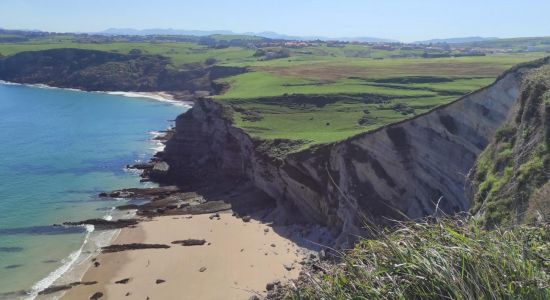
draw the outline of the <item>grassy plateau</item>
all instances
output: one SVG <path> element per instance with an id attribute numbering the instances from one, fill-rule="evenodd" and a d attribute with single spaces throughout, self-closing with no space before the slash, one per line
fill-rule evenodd
<path id="1" fill-rule="evenodd" d="M 301 45 L 264 45 L 261 38 L 246 36 L 216 35 L 208 38 L 215 45 L 192 41 L 172 41 L 170 37 L 136 40 L 120 37 L 96 40 L 70 35 L 57 34 L 38 38 L 31 38 L 23 42 L 0 42 L 0 55 L 8 56 L 19 52 L 61 48 L 75 48 L 124 53 L 137 49 L 144 53 L 161 55 L 170 58 L 173 68 L 184 69 L 213 64 L 224 66 L 246 67 L 249 71 L 245 74 L 219 79 L 226 88 L 222 94 L 212 97 L 233 108 L 233 119 L 236 124 L 257 139 L 287 139 L 300 141 L 304 147 L 316 144 L 333 142 L 423 113 L 491 83 L 503 71 L 516 64 L 542 57 L 546 52 L 528 52 L 498 53 L 481 56 L 422 58 L 424 51 L 418 47 L 394 46 L 389 50 L 366 44 L 334 44 L 322 42 L 308 43 Z M 258 55 L 259 48 L 264 52 L 279 52 L 283 49 L 284 57 L 267 58 Z M 218 43 L 226 43 L 219 48 Z"/>

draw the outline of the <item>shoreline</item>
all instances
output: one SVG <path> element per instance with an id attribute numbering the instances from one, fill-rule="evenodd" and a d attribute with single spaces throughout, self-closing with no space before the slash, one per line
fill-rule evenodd
<path id="1" fill-rule="evenodd" d="M 121 229 L 113 229 L 115 230 L 99 231 L 94 231 L 88 232 L 84 242 L 78 250 L 71 253 L 68 258 L 72 260 L 53 271 L 46 277 L 34 284 L 30 292 L 22 299 L 50 299 L 48 295 L 40 295 L 40 293 L 54 286 L 60 286 L 69 284 L 73 282 L 80 282 L 92 265 L 87 264 L 88 261 L 99 255 L 99 251 L 101 247 L 109 245 L 115 241 L 120 233 Z M 107 236 L 106 240 L 101 238 Z"/>
<path id="2" fill-rule="evenodd" d="M 267 294 L 266 284 L 273 282 L 297 279 L 302 268 L 301 264 L 310 252 L 284 236 L 295 234 L 297 230 L 294 225 L 280 226 L 271 225 L 255 220 L 245 222 L 226 211 L 219 214 L 219 219 L 205 214 L 201 215 L 161 216 L 140 222 L 136 228 L 123 228 L 111 245 L 136 243 L 169 245 L 170 249 L 155 249 L 133 250 L 111 253 L 101 253 L 93 260 L 87 260 L 90 265 L 95 262 L 101 263 L 98 267 L 90 267 L 82 278 L 83 282 L 98 282 L 88 286 L 81 285 L 68 290 L 60 299 L 87 299 L 95 293 L 100 292 L 107 299 L 129 299 L 151 297 L 151 299 L 247 299 L 254 295 L 262 297 Z M 184 247 L 171 242 L 190 238 L 206 240 L 204 245 Z M 127 283 L 115 283 L 129 278 Z"/>
<path id="3" fill-rule="evenodd" d="M 33 287 L 33 295 L 28 295 L 29 299 L 86 299 L 99 291 L 109 299 L 127 298 L 127 293 L 159 299 L 247 299 L 252 296 L 266 296 L 268 291 L 267 283 L 297 279 L 307 256 L 312 252 L 302 245 L 303 237 L 298 237 L 299 227 L 294 225 L 280 226 L 271 226 L 256 220 L 245 221 L 226 212 L 220 213 L 221 219 L 211 218 L 207 214 L 188 216 L 162 216 L 142 221 L 134 228 L 123 228 L 108 238 L 102 246 L 135 243 L 157 243 L 169 245 L 171 249 L 126 251 L 115 253 L 102 253 L 99 244 L 91 251 L 85 252 L 81 249 L 94 243 L 87 238 L 80 250 L 82 254 L 69 264 L 66 270 L 55 280 L 37 290 Z M 191 105 L 176 100 L 172 95 L 162 92 L 145 93 L 141 92 L 97 92 L 135 98 L 145 98 L 190 107 Z M 182 247 L 171 242 L 187 238 L 205 238 L 209 244 L 198 247 Z M 46 295 L 36 295 L 42 290 L 68 285 L 70 289 Z M 153 139 L 148 139 L 158 147 L 164 144 L 157 139 L 164 133 L 152 131 Z M 33 87 L 59 89 L 43 85 L 19 84 L 14 85 L 25 85 Z M 132 278 L 128 284 L 118 284 L 114 281 Z M 190 284 L 185 289 L 185 296 L 182 298 L 180 289 L 183 284 Z M 71 285 L 79 282 L 98 282 L 90 285 Z M 148 273 L 154 264 L 157 275 Z M 189 236 L 180 236 L 181 233 L 189 233 Z M 88 92 L 74 89 L 65 89 L 75 91 Z M 195 234 L 193 230 L 202 230 Z M 159 279 L 164 282 L 156 283 Z M 161 148 L 154 148 L 155 152 Z"/>
<path id="4" fill-rule="evenodd" d="M 100 251 L 101 247 L 110 245 L 116 240 L 121 231 L 120 229 L 103 231 L 94 230 L 92 226 L 87 226 L 87 232 L 79 249 L 72 252 L 62 260 L 63 264 L 54 269 L 43 278 L 33 284 L 21 295 L 21 299 L 50 299 L 50 296 L 42 296 L 38 294 L 50 287 L 67 284 L 79 281 L 83 278 L 90 268 L 90 265 L 84 266 L 83 263 L 98 256 Z M 188 109 L 192 107 L 193 101 L 188 101 L 178 100 L 175 96 L 167 92 L 162 91 L 156 92 L 135 92 L 113 91 L 88 91 L 79 89 L 50 86 L 45 84 L 33 84 L 12 82 L 0 80 L 0 85 L 22 86 L 45 89 L 54 89 L 90 93 L 98 93 L 131 98 L 138 98 L 167 103 L 172 105 L 184 107 Z M 148 136 L 147 142 L 151 144 L 151 154 L 147 153 L 150 160 L 157 153 L 163 149 L 165 140 L 161 138 L 167 134 L 164 131 L 173 127 L 168 127 L 168 129 L 157 131 L 155 130 L 147 132 Z M 113 212 L 119 215 L 115 218 L 123 219 L 128 217 L 127 212 L 119 211 L 110 211 L 109 214 L 101 217 L 102 219 L 113 219 Z M 139 181 L 141 176 L 135 177 Z"/>
<path id="5" fill-rule="evenodd" d="M 172 104 L 177 106 L 181 106 L 189 108 L 193 107 L 193 101 L 179 100 L 173 95 L 168 92 L 164 91 L 149 92 L 129 91 L 89 91 L 80 89 L 72 88 L 57 87 L 44 84 L 38 84 L 22 83 L 12 82 L 0 80 L 0 85 L 5 85 L 24 86 L 40 88 L 49 89 L 57 89 L 71 91 L 75 91 L 89 93 L 98 93 L 111 95 L 116 96 L 121 96 L 131 98 L 140 98 L 149 99 Z"/>

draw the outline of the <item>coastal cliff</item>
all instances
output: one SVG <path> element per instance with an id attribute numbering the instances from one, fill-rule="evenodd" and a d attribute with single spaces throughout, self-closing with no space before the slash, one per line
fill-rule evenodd
<path id="1" fill-rule="evenodd" d="M 389 218 L 418 218 L 439 212 L 452 213 L 469 210 L 471 201 L 465 192 L 466 179 L 478 156 L 489 144 L 497 130 L 517 107 L 522 82 L 528 69 L 549 63 L 549 58 L 526 65 L 516 67 L 499 77 L 494 84 L 420 116 L 370 132 L 366 132 L 336 143 L 321 145 L 279 157 L 273 157 L 266 149 L 292 143 L 284 140 L 259 141 L 252 138 L 241 129 L 234 126 L 231 119 L 231 109 L 220 102 L 201 98 L 191 110 L 177 118 L 175 135 L 168 141 L 163 157 L 169 168 L 164 180 L 186 184 L 216 179 L 241 177 L 249 180 L 258 188 L 277 200 L 278 207 L 288 212 L 299 213 L 303 218 L 329 227 L 340 236 L 339 243 L 346 243 L 352 236 L 365 234 L 360 227 L 366 222 L 383 223 Z"/>
<path id="2" fill-rule="evenodd" d="M 290 220 L 305 220 L 326 226 L 339 236 L 339 243 L 351 242 L 354 236 L 367 234 L 361 229 L 365 223 L 385 223 L 389 219 L 418 218 L 439 213 L 452 213 L 469 211 L 474 200 L 474 212 L 486 213 L 486 188 L 497 195 L 494 178 L 489 176 L 478 158 L 483 151 L 492 151 L 503 126 L 522 126 L 539 133 L 515 146 L 518 150 L 542 141 L 544 127 L 532 123 L 526 116 L 520 124 L 510 121 L 520 112 L 528 112 L 540 102 L 541 83 L 524 86 L 524 82 L 534 70 L 550 63 L 550 57 L 518 66 L 504 73 L 491 85 L 424 114 L 334 143 L 317 145 L 300 150 L 300 141 L 282 140 L 260 140 L 252 137 L 233 123 L 234 108 L 220 100 L 204 98 L 196 99 L 194 108 L 177 118 L 175 132 L 167 142 L 165 151 L 157 156 L 164 161 L 155 164 L 151 171 L 151 178 L 162 183 L 176 183 L 191 189 L 214 182 L 247 182 L 276 200 L 279 215 Z M 245 72 L 245 68 L 202 65 L 176 71 L 166 57 L 132 51 L 128 54 L 76 49 L 54 49 L 45 51 L 25 52 L 0 59 L 0 79 L 23 83 L 37 83 L 88 90 L 160 91 L 193 93 L 199 91 L 217 94 L 224 89 L 215 79 Z M 513 150 L 522 161 L 527 161 L 534 151 Z M 504 174 L 504 169 L 495 168 L 495 174 Z M 496 159 L 491 153 L 480 158 Z M 535 115 L 544 120 L 545 113 L 541 112 Z M 300 95 L 289 95 L 294 101 Z"/>
<path id="3" fill-rule="evenodd" d="M 198 91 L 209 93 L 217 93 L 222 87 L 212 81 L 218 78 L 244 73 L 246 68 L 201 65 L 199 64 L 176 68 L 172 65 L 170 59 L 159 55 L 151 55 L 135 49 L 126 54 L 102 51 L 66 48 L 21 52 L 14 55 L 0 58 L 0 80 L 29 84 L 44 84 L 57 87 L 68 88 L 75 88 L 88 91 L 137 91 L 150 92 L 154 91 L 177 92 L 185 91 L 191 93 Z"/>

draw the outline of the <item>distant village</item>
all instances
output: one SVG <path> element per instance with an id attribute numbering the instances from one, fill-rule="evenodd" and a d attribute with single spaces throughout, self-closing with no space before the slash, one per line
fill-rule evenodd
<path id="1" fill-rule="evenodd" d="M 354 45 L 359 45 L 374 50 L 388 51 L 389 52 L 401 50 L 402 51 L 408 51 L 423 52 L 422 56 L 426 58 L 450 57 L 473 56 L 482 56 L 492 54 L 507 53 L 532 52 L 541 51 L 541 49 L 534 47 L 527 47 L 526 49 L 502 48 L 484 48 L 480 47 L 455 45 L 443 43 L 433 44 L 416 44 L 394 43 L 349 42 L 333 41 L 318 41 L 264 41 L 255 45 L 259 47 L 281 47 L 295 49 L 319 46 L 338 47 L 344 47 L 349 44 Z M 550 51 L 550 43 L 547 50 Z"/>
<path id="2" fill-rule="evenodd" d="M 292 40 L 272 39 L 254 36 L 226 35 L 193 36 L 189 35 L 122 35 L 59 33 L 53 33 L 40 31 L 0 30 L 0 43 L 28 42 L 34 39 L 48 39 L 60 42 L 69 38 L 78 43 L 93 43 L 100 44 L 116 42 L 145 42 L 154 43 L 177 42 L 191 42 L 217 49 L 232 47 L 243 47 L 257 50 L 255 56 L 265 59 L 274 59 L 290 56 L 290 49 L 304 49 L 301 54 L 308 54 L 308 48 L 319 47 L 343 47 L 353 45 L 366 48 L 361 57 L 368 57 L 374 52 L 387 52 L 387 55 L 371 55 L 373 59 L 408 57 L 439 58 L 446 57 L 480 56 L 496 54 L 531 52 L 550 52 L 550 37 L 534 38 L 525 38 L 521 40 L 500 40 L 496 43 L 486 42 L 473 42 L 460 44 L 432 43 L 368 42 L 308 40 Z"/>

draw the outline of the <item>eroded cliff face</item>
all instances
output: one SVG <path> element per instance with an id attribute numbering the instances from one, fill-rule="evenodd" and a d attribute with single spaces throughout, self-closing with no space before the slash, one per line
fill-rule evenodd
<path id="1" fill-rule="evenodd" d="M 355 136 L 341 142 L 315 147 L 277 159 L 269 157 L 258 149 L 259 142 L 252 139 L 242 130 L 233 126 L 227 110 L 222 104 L 206 99 L 197 101 L 195 107 L 177 119 L 175 136 L 167 143 L 165 159 L 170 166 L 169 178 L 180 183 L 190 183 L 229 176 L 248 178 L 257 187 L 275 199 L 281 208 L 288 212 L 299 212 L 304 219 L 328 226 L 340 235 L 339 243 L 345 243 L 351 236 L 364 234 L 361 228 L 366 221 L 378 223 L 385 222 L 389 218 L 417 218 L 433 214 L 437 208 L 444 212 L 450 213 L 469 210 L 470 202 L 464 191 L 466 176 L 480 154 L 490 142 L 494 134 L 512 111 L 517 99 L 525 68 L 516 68 L 501 76 L 493 85 L 466 96 L 452 103 L 415 118 Z"/>

